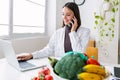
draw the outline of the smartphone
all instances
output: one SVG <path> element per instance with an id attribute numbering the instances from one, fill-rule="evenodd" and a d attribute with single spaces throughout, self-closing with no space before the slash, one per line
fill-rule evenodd
<path id="1" fill-rule="evenodd" d="M 71 20 L 69 24 L 68 23 L 68 27 L 72 28 L 72 24 L 74 24 L 74 20 Z"/>
<path id="2" fill-rule="evenodd" d="M 120 78 L 120 67 L 114 67 L 114 73 L 115 77 L 116 77 Z"/>

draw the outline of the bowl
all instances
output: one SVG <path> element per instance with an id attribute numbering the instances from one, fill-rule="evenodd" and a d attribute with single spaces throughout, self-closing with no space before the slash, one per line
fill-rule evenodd
<path id="1" fill-rule="evenodd" d="M 61 77 L 54 73 L 54 80 L 67 80 L 69 79 L 65 79 Z"/>
<path id="2" fill-rule="evenodd" d="M 111 76 L 111 72 L 107 70 L 106 71 L 106 76 L 104 80 L 109 80 L 110 76 Z"/>
<path id="3" fill-rule="evenodd" d="M 59 76 L 53 71 L 54 80 L 68 80 L 70 79 L 66 79 Z M 111 73 L 107 70 L 106 71 L 106 77 L 102 80 L 109 80 L 110 76 Z"/>

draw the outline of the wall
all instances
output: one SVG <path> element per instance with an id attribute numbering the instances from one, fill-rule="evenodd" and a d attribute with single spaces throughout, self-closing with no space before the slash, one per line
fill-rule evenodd
<path id="1" fill-rule="evenodd" d="M 47 30 L 47 35 L 50 36 L 51 36 L 56 29 L 56 5 L 57 1 L 55 0 L 48 0 L 47 6 L 47 10 L 46 17 L 47 15 L 46 19 L 47 23 L 46 25 L 47 29 L 46 32 Z"/>
<path id="2" fill-rule="evenodd" d="M 49 38 L 47 37 L 43 38 L 34 38 L 24 39 L 12 40 L 12 43 L 16 53 L 23 53 L 27 52 L 30 53 L 35 51 L 38 50 L 42 49 L 45 45 L 46 47 L 46 43 L 48 43 Z"/>
<path id="3" fill-rule="evenodd" d="M 119 17 L 118 19 L 119 15 L 119 10 L 115 12 L 115 23 L 114 23 L 110 21 L 112 16 L 114 15 L 112 11 L 111 11 L 113 6 L 111 6 L 111 8 L 107 11 L 105 11 L 104 17 L 104 21 L 100 26 L 99 24 L 99 28 L 102 24 L 103 26 L 103 28 L 100 29 L 102 29 L 105 28 L 104 29 L 106 33 L 106 34 L 110 35 L 111 34 L 109 30 L 110 25 L 103 25 L 104 23 L 105 21 L 109 23 L 107 24 L 113 24 L 114 26 L 114 27 L 111 31 L 113 30 L 114 31 L 113 35 L 114 33 L 114 37 L 106 36 L 107 35 L 103 36 L 99 36 L 99 39 L 98 37 L 97 42 L 98 46 L 97 46 L 99 49 L 99 61 L 106 63 L 118 64 L 118 42 L 119 36 L 118 38 L 119 34 L 119 28 L 118 30 L 119 26 Z M 100 2 L 102 2 L 99 7 L 101 10 L 103 6 L 103 1 Z M 99 12 L 99 13 L 103 11 L 102 10 L 100 11 Z M 111 1 L 110 3 L 112 4 Z"/>
<path id="4" fill-rule="evenodd" d="M 12 40 L 13 47 L 16 53 L 16 54 L 23 53 L 31 53 L 37 50 L 39 50 L 43 48 L 45 45 L 46 47 L 46 45 L 48 42 L 49 38 L 47 37 L 43 38 L 32 38 L 24 39 L 20 39 Z M 4 56 L 2 51 L 0 47 L 0 58 L 3 58 Z"/>
<path id="5" fill-rule="evenodd" d="M 118 35 L 119 39 L 118 50 L 119 55 L 118 58 L 119 61 L 118 62 L 120 65 L 120 26 L 118 30 L 119 30 L 119 37 Z M 119 27 L 120 25 L 120 16 L 119 17 Z M 120 10 L 120 5 L 119 7 L 119 12 Z M 120 12 L 118 13 L 120 14 Z"/>

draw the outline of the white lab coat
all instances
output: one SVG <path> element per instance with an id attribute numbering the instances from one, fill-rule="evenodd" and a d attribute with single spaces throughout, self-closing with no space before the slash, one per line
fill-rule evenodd
<path id="1" fill-rule="evenodd" d="M 34 52 L 33 54 L 32 52 L 33 58 L 37 58 L 46 57 L 53 55 L 56 57 L 61 57 L 65 54 L 64 47 L 64 41 L 65 31 L 65 27 L 58 29 L 52 36 L 49 41 L 49 42 L 46 47 L 45 46 L 42 50 Z M 73 51 L 80 52 L 85 52 L 87 45 L 87 44 L 89 40 L 90 34 L 90 30 L 86 28 L 80 27 L 79 28 L 76 33 L 75 31 L 69 33 L 71 43 Z"/>

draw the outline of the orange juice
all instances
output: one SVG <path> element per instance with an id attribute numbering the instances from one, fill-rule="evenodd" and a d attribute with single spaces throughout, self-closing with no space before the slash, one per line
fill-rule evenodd
<path id="1" fill-rule="evenodd" d="M 90 57 L 94 56 L 94 59 L 97 60 L 98 60 L 98 48 L 94 47 L 88 47 L 86 50 L 86 55 L 87 53 L 88 57 Z"/>

